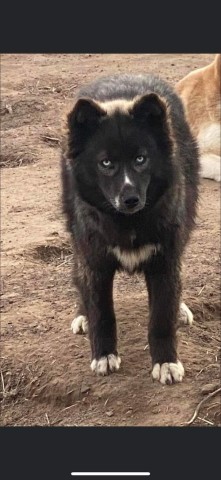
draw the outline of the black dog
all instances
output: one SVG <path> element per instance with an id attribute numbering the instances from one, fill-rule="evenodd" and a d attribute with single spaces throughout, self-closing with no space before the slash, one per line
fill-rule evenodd
<path id="1" fill-rule="evenodd" d="M 68 227 L 72 234 L 75 251 L 74 281 L 80 293 L 81 300 L 78 315 L 72 323 L 74 333 L 85 332 L 88 327 L 92 353 L 91 370 L 104 375 L 119 368 L 120 360 L 117 350 L 116 325 L 112 294 L 114 274 L 119 269 L 124 269 L 131 273 L 138 271 L 144 274 L 149 294 L 150 317 L 148 338 L 153 365 L 152 377 L 164 383 L 181 382 L 185 371 L 177 357 L 176 330 L 180 310 L 186 316 L 187 322 L 191 322 L 192 314 L 185 304 L 180 304 L 181 290 L 180 270 L 182 254 L 194 224 L 198 192 L 198 150 L 185 118 L 181 102 L 171 88 L 159 78 L 151 75 L 120 75 L 100 79 L 81 90 L 75 105 L 68 117 L 68 133 L 63 148 L 62 163 L 63 203 L 68 222 Z"/>

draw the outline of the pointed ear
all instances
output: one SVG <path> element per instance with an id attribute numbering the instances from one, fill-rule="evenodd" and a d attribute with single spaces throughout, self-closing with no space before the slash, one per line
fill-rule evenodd
<path id="1" fill-rule="evenodd" d="M 139 123 L 139 125 L 143 127 L 147 127 L 149 131 L 151 131 L 159 147 L 165 152 L 172 153 L 175 145 L 174 141 L 173 130 L 171 122 L 170 113 L 170 108 L 164 100 L 154 93 L 150 93 L 140 97 L 136 100 L 132 108 L 131 113 L 135 121 Z"/>
<path id="2" fill-rule="evenodd" d="M 90 99 L 86 98 L 81 98 L 77 100 L 77 101 L 73 109 L 69 114 L 67 118 L 69 131 L 68 135 L 69 139 L 69 154 L 74 157 L 80 153 L 83 150 L 86 143 L 90 137 L 96 130 L 102 117 L 106 114 L 104 110 L 94 101 Z"/>
<path id="3" fill-rule="evenodd" d="M 80 98 L 76 103 L 73 109 L 68 116 L 68 126 L 71 131 L 77 127 L 81 127 L 92 128 L 97 126 L 102 116 L 105 115 L 105 111 L 94 101 L 90 99 L 84 98 Z"/>
<path id="4" fill-rule="evenodd" d="M 151 93 L 140 97 L 136 100 L 134 104 L 130 113 L 134 116 L 135 119 L 145 124 L 147 121 L 157 122 L 157 123 L 161 122 L 165 119 L 166 115 L 166 105 L 164 101 L 155 93 Z"/>

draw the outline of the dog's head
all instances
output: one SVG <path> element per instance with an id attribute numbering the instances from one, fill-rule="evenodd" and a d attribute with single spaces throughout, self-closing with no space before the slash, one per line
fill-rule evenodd
<path id="1" fill-rule="evenodd" d="M 89 203 L 107 211 L 113 211 L 127 215 L 133 214 L 154 203 L 167 187 L 172 175 L 171 166 L 171 161 L 173 145 L 168 108 L 164 100 L 154 93 L 150 93 L 131 100 L 113 100 L 109 102 L 98 102 L 88 98 L 79 98 L 68 117 L 70 158 L 72 158 L 76 181 L 82 197 Z"/>

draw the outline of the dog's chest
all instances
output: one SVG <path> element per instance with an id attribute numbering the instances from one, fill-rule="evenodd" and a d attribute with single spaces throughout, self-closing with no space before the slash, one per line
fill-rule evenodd
<path id="1" fill-rule="evenodd" d="M 141 264 L 147 261 L 160 250 L 160 244 L 147 244 L 138 248 L 124 249 L 118 246 L 112 247 L 110 249 L 112 253 L 117 259 L 123 268 L 131 273 L 132 272 L 141 266 Z"/>

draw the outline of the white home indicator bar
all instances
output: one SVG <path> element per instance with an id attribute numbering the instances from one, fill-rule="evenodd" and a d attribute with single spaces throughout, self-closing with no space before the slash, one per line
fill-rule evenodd
<path id="1" fill-rule="evenodd" d="M 143 477 L 151 475 L 150 474 L 150 472 L 71 472 L 71 475 L 74 476 L 131 476 L 131 477 L 135 476 L 139 476 Z"/>

